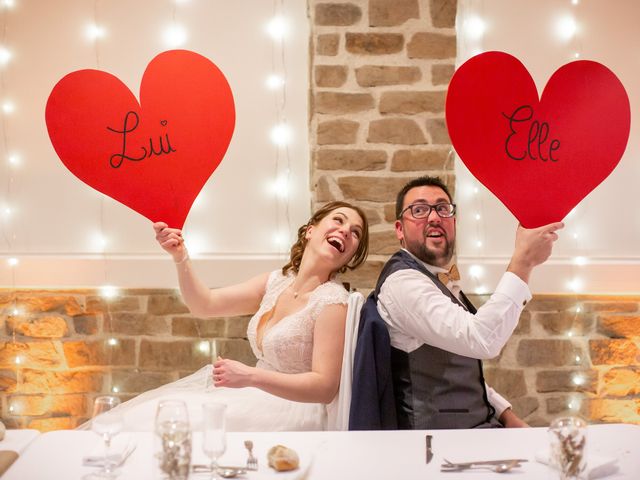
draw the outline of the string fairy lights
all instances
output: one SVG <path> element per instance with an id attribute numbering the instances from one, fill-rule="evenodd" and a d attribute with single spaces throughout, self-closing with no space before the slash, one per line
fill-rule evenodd
<path id="1" fill-rule="evenodd" d="M 12 304 L 9 310 L 8 320 L 11 327 L 11 348 L 17 352 L 21 351 L 16 340 L 16 328 L 19 320 L 22 316 L 22 308 L 18 303 L 16 288 L 16 271 L 20 263 L 20 259 L 13 255 L 14 243 L 16 239 L 15 222 L 16 207 L 13 202 L 15 178 L 17 168 L 20 164 L 20 156 L 12 150 L 7 133 L 9 120 L 16 110 L 15 103 L 7 95 L 8 89 L 6 79 L 6 71 L 12 63 L 13 54 L 7 45 L 7 26 L 10 9 L 14 6 L 14 2 L 4 1 L 0 3 L 2 19 L 0 34 L 0 94 L 4 99 L 1 106 L 0 124 L 2 144 L 2 157 L 7 160 L 4 164 L 6 180 L 0 227 L 8 256 L 6 262 L 10 270 L 10 297 Z M 17 370 L 15 391 L 20 392 L 22 388 L 20 370 L 24 363 L 24 358 L 20 353 L 16 353 L 13 362 Z M 9 409 L 14 413 L 19 410 L 18 405 L 10 404 Z"/>
<path id="2" fill-rule="evenodd" d="M 265 85 L 267 89 L 272 91 L 275 109 L 275 124 L 269 133 L 270 138 L 276 149 L 273 176 L 268 189 L 276 199 L 275 219 L 276 229 L 272 235 L 273 243 L 280 252 L 286 252 L 292 232 L 289 203 L 292 189 L 291 174 L 291 163 L 289 147 L 293 139 L 293 132 L 288 123 L 286 114 L 287 100 L 287 65 L 284 43 L 290 32 L 290 25 L 284 13 L 284 5 L 282 0 L 273 0 L 273 17 L 267 22 L 265 30 L 272 41 L 271 56 L 272 64 L 270 73 L 266 76 Z"/>

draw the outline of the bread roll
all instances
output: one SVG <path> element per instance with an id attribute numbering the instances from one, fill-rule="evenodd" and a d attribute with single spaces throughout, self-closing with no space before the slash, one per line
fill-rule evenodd
<path id="1" fill-rule="evenodd" d="M 295 451 L 282 445 L 276 445 L 269 450 L 267 455 L 268 457 L 268 462 L 269 466 L 277 471 L 288 471 L 297 469 L 299 466 L 299 457 Z"/>

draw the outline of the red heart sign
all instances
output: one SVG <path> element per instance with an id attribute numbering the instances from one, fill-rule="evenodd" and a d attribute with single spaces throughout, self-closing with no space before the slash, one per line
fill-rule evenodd
<path id="1" fill-rule="evenodd" d="M 221 161 L 228 147 L 235 126 L 235 110 L 232 92 L 224 75 L 210 60 L 193 52 L 182 50 L 162 52 L 150 62 L 144 73 L 140 88 L 140 102 L 118 78 L 108 73 L 96 70 L 82 70 L 70 73 L 61 79 L 52 90 L 46 106 L 46 120 L 49 136 L 57 154 L 68 169 L 81 180 L 101 192 L 121 202 L 153 221 L 163 221 L 176 228 L 181 228 L 197 195 Z"/>
<path id="2" fill-rule="evenodd" d="M 533 80 L 523 64 L 517 58 L 502 52 L 486 52 L 472 58 L 459 67 L 450 82 L 446 102 L 446 120 L 451 140 L 458 155 L 477 179 L 496 195 L 517 218 L 524 227 L 531 228 L 562 220 L 580 201 L 611 173 L 624 153 L 630 130 L 630 105 L 625 89 L 616 76 L 604 65 L 591 61 L 575 61 L 561 67 L 550 78 L 540 98 Z"/>

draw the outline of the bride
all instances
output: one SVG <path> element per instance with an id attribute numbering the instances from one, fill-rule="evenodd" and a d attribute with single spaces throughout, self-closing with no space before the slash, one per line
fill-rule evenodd
<path id="1" fill-rule="evenodd" d="M 357 267 L 365 261 L 368 249 L 368 228 L 365 214 L 361 209 L 346 202 L 336 201 L 323 206 L 298 231 L 298 239 L 291 249 L 289 262 L 280 270 L 262 274 L 236 285 L 211 290 L 198 279 L 194 272 L 180 231 L 160 222 L 153 225 L 158 243 L 173 257 L 177 269 L 180 288 L 184 301 L 192 313 L 201 317 L 253 315 L 249 323 L 247 334 L 253 352 L 258 360 L 255 368 L 234 360 L 218 357 L 214 364 L 206 366 L 188 377 L 144 393 L 120 405 L 125 421 L 125 430 L 147 431 L 153 428 L 156 405 L 164 398 L 179 398 L 187 403 L 192 428 L 197 429 L 201 420 L 201 405 L 206 401 L 215 401 L 227 404 L 227 430 L 233 431 L 323 430 L 327 428 L 327 404 L 331 403 L 339 388 L 348 292 L 334 280 L 335 275 Z"/>

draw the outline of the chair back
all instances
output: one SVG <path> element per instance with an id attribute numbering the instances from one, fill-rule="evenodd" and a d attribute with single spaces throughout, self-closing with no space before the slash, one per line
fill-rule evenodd
<path id="1" fill-rule="evenodd" d="M 349 422 L 349 413 L 351 401 L 353 369 L 353 364 L 360 318 L 361 309 L 364 303 L 364 296 L 358 292 L 353 292 L 349 295 L 347 309 L 347 315 L 345 325 L 345 333 L 342 366 L 339 390 L 335 398 L 331 404 L 327 405 L 328 423 L 328 430 L 348 430 Z"/>

